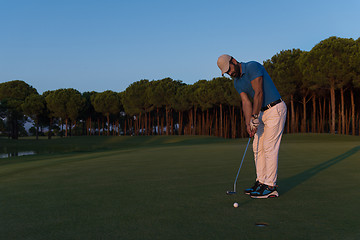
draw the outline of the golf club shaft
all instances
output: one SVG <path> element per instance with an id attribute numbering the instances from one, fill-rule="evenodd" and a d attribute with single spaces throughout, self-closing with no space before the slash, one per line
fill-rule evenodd
<path id="1" fill-rule="evenodd" d="M 244 159 L 249 145 L 251 138 L 250 136 L 249 139 L 250 140 L 248 140 L 246 148 L 243 155 L 241 163 L 236 176 L 234 183 L 234 192 L 236 192 L 236 184 L 238 177 L 240 171 L 242 166 L 243 162 Z"/>

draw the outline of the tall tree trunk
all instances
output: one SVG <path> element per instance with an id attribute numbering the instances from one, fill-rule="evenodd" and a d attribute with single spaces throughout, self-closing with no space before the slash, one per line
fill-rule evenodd
<path id="1" fill-rule="evenodd" d="M 106 115 L 107 119 L 107 136 L 111 135 L 110 134 L 110 119 L 109 115 L 111 114 L 107 113 Z"/>
<path id="2" fill-rule="evenodd" d="M 323 132 L 323 113 L 321 100 L 319 97 L 319 114 L 318 123 L 318 127 L 317 132 L 319 133 Z"/>
<path id="3" fill-rule="evenodd" d="M 194 120 L 193 113 L 193 108 L 191 108 L 188 112 L 189 117 L 188 128 L 188 133 L 186 134 L 190 135 L 193 135 L 193 118 Z"/>
<path id="4" fill-rule="evenodd" d="M 295 133 L 298 133 L 299 129 L 298 130 L 299 124 L 299 108 L 297 108 L 295 112 Z"/>
<path id="5" fill-rule="evenodd" d="M 82 125 L 81 123 L 82 127 L 81 137 L 82 136 L 86 136 L 87 135 L 86 124 L 86 119 L 85 121 L 81 121 Z"/>
<path id="6" fill-rule="evenodd" d="M 48 138 L 50 141 L 52 134 L 52 117 L 50 117 L 49 121 L 49 125 Z"/>
<path id="7" fill-rule="evenodd" d="M 233 112 L 232 110 L 233 108 L 234 107 L 229 105 L 229 123 L 230 121 L 229 128 L 229 138 L 231 133 L 231 138 L 233 138 Z"/>
<path id="8" fill-rule="evenodd" d="M 152 135 L 153 131 L 153 127 L 152 127 L 153 125 L 152 118 L 150 110 L 148 113 L 148 136 Z"/>
<path id="9" fill-rule="evenodd" d="M 189 129 L 190 129 L 189 126 L 191 123 L 191 111 L 189 110 L 187 111 L 186 112 L 188 117 L 187 120 L 188 120 L 187 122 L 183 122 L 183 133 L 184 135 L 188 135 L 190 134 Z"/>
<path id="10" fill-rule="evenodd" d="M 98 116 L 98 126 L 97 124 L 98 130 L 98 134 L 100 137 L 100 118 Z"/>
<path id="11" fill-rule="evenodd" d="M 201 114 L 202 119 L 201 134 L 201 135 L 205 135 L 205 126 L 206 128 L 205 123 L 205 114 L 203 110 Z"/>
<path id="12" fill-rule="evenodd" d="M 227 116 L 224 112 L 223 120 L 224 126 L 222 126 L 223 132 L 223 138 L 227 138 L 226 137 L 227 130 L 226 132 L 227 128 Z"/>
<path id="13" fill-rule="evenodd" d="M 344 105 L 344 92 L 343 87 L 340 88 L 341 98 L 341 114 L 342 124 L 342 128 L 341 133 L 344 134 L 345 134 L 345 126 L 346 122 L 345 118 Z"/>
<path id="14" fill-rule="evenodd" d="M 86 121 L 86 135 L 88 136 L 92 134 L 91 127 L 92 129 L 91 118 L 92 117 L 88 117 Z"/>
<path id="15" fill-rule="evenodd" d="M 150 117 L 151 121 L 151 125 L 150 123 L 151 127 L 151 135 L 154 135 L 154 130 L 155 126 L 154 128 L 155 122 L 155 117 L 153 113 L 153 115 L 149 114 L 151 118 Z"/>
<path id="16" fill-rule="evenodd" d="M 301 132 L 304 133 L 306 132 L 306 123 L 307 119 L 306 114 L 306 96 L 303 96 L 303 101 L 302 99 L 303 105 L 303 115 L 302 113 L 303 117 L 301 123 Z"/>
<path id="17" fill-rule="evenodd" d="M 209 136 L 212 136 L 212 128 L 213 124 L 214 114 L 212 113 L 213 114 L 209 114 L 211 115 L 209 125 Z"/>
<path id="18" fill-rule="evenodd" d="M 123 133 L 124 131 L 124 136 L 128 135 L 127 134 L 127 120 L 125 115 L 124 124 L 124 129 Z"/>
<path id="19" fill-rule="evenodd" d="M 201 113 L 198 113 L 197 116 L 197 128 L 196 133 L 197 135 L 201 135 L 201 130 L 202 120 Z"/>
<path id="20" fill-rule="evenodd" d="M 157 108 L 157 135 L 159 135 L 160 131 L 160 119 L 159 112 L 159 108 Z"/>
<path id="21" fill-rule="evenodd" d="M 220 116 L 220 137 L 223 137 L 223 117 L 222 104 L 220 104 L 220 114 L 219 112 Z"/>
<path id="22" fill-rule="evenodd" d="M 338 112 L 339 116 L 338 121 L 338 126 L 337 130 L 338 134 L 342 134 L 341 129 L 342 122 L 341 113 L 341 107 L 339 104 L 338 108 Z"/>
<path id="23" fill-rule="evenodd" d="M 169 135 L 169 129 L 170 131 L 169 124 L 169 110 L 167 105 L 166 108 L 166 114 L 165 118 L 166 124 L 166 135 Z"/>
<path id="24" fill-rule="evenodd" d="M 73 123 L 71 119 L 69 119 L 69 136 L 72 137 L 73 135 Z"/>
<path id="25" fill-rule="evenodd" d="M 286 118 L 288 119 L 286 121 L 287 125 L 286 123 L 287 127 L 287 133 L 290 133 L 290 124 L 291 126 L 290 122 L 289 118 L 290 120 L 290 110 L 287 110 L 287 114 Z"/>
<path id="26" fill-rule="evenodd" d="M 73 131 L 72 135 L 75 136 L 76 136 L 76 135 L 77 122 L 75 119 Z"/>
<path id="27" fill-rule="evenodd" d="M 352 135 L 355 136 L 355 107 L 354 98 L 353 89 L 351 89 L 351 114 L 352 118 L 351 116 L 352 121 L 351 119 L 352 125 Z"/>
<path id="28" fill-rule="evenodd" d="M 328 124 L 329 126 L 329 131 L 331 131 L 332 127 L 332 119 L 331 110 L 332 112 L 331 99 L 329 102 L 329 116 L 328 114 L 329 118 Z"/>
<path id="29" fill-rule="evenodd" d="M 67 137 L 68 133 L 68 118 L 66 118 L 65 121 L 65 137 Z"/>
<path id="30" fill-rule="evenodd" d="M 61 137 L 65 136 L 64 135 L 63 123 L 63 119 L 61 118 L 60 117 L 61 129 Z"/>
<path id="31" fill-rule="evenodd" d="M 148 119 L 146 109 L 144 113 L 145 117 L 144 120 L 143 118 L 144 124 L 143 135 L 148 135 L 148 128 L 147 123 L 148 125 Z"/>
<path id="32" fill-rule="evenodd" d="M 335 121 L 336 117 L 335 106 L 335 88 L 334 84 L 332 84 L 330 89 L 331 101 L 331 127 L 330 132 L 333 134 L 335 134 Z"/>
<path id="33" fill-rule="evenodd" d="M 324 98 L 323 101 L 323 107 L 322 122 L 322 126 L 321 130 L 323 134 L 325 131 L 325 126 L 326 114 L 325 116 L 326 112 L 326 98 Z"/>
<path id="34" fill-rule="evenodd" d="M 141 113 L 139 113 L 139 115 L 137 116 L 139 116 L 137 120 L 137 134 L 135 135 L 141 135 L 142 130 L 141 129 L 142 126 L 140 125 L 142 124 L 141 119 L 142 121 Z"/>
<path id="35" fill-rule="evenodd" d="M 193 135 L 196 135 L 197 119 L 197 108 L 198 107 L 194 106 L 194 111 L 193 118 L 194 116 L 193 123 Z"/>
<path id="36" fill-rule="evenodd" d="M 170 106 L 169 113 L 169 122 L 170 120 L 169 127 L 169 135 L 174 135 L 174 127 L 173 123 L 174 125 L 173 118 L 173 110 Z"/>
<path id="37" fill-rule="evenodd" d="M 226 110 L 224 111 L 225 113 L 224 112 L 225 120 L 225 138 L 229 138 L 230 128 L 230 118 L 229 114 L 226 114 Z"/>
<path id="38" fill-rule="evenodd" d="M 219 109 L 215 108 L 216 113 L 215 114 L 215 136 L 219 137 L 219 129 L 218 124 L 219 126 L 218 121 L 218 110 Z"/>
<path id="39" fill-rule="evenodd" d="M 163 135 L 164 125 L 164 116 L 162 113 L 161 120 L 161 127 L 160 134 Z"/>
<path id="40" fill-rule="evenodd" d="M 144 114 L 147 115 L 147 119 L 146 124 L 147 125 L 146 130 L 147 136 L 150 136 L 151 132 L 151 118 L 150 111 L 147 113 Z"/>
<path id="41" fill-rule="evenodd" d="M 115 135 L 120 136 L 120 120 L 117 120 L 116 123 L 117 132 L 115 132 Z"/>
<path id="42" fill-rule="evenodd" d="M 179 120 L 179 124 L 178 135 L 182 135 L 182 131 L 183 117 L 183 113 L 184 112 L 180 111 L 178 113 Z"/>
<path id="43" fill-rule="evenodd" d="M 150 110 L 148 113 L 148 136 L 152 135 L 153 130 L 152 125 L 152 118 Z"/>
<path id="44" fill-rule="evenodd" d="M 232 123 L 231 125 L 232 131 L 232 138 L 235 139 L 236 137 L 236 119 L 235 110 L 235 106 L 232 106 L 232 115 L 231 119 Z"/>
<path id="45" fill-rule="evenodd" d="M 234 115 L 234 132 L 233 130 L 234 134 L 233 137 L 235 140 L 236 136 L 236 129 L 237 129 L 236 125 L 237 119 L 237 115 Z"/>
<path id="46" fill-rule="evenodd" d="M 229 114 L 226 114 L 226 109 L 224 114 L 225 116 L 225 138 L 229 138 L 230 128 L 230 118 Z"/>
<path id="47" fill-rule="evenodd" d="M 133 134 L 133 123 L 132 125 L 133 118 L 128 118 L 127 121 L 128 125 L 127 123 L 128 126 L 127 126 L 129 130 L 129 135 L 132 136 Z"/>
<path id="48" fill-rule="evenodd" d="M 311 132 L 314 133 L 316 132 L 316 95 L 314 92 L 312 95 L 313 110 L 312 115 L 312 121 Z"/>
<path id="49" fill-rule="evenodd" d="M 145 136 L 146 134 L 146 130 L 147 116 L 145 111 L 144 116 L 142 119 L 141 124 L 142 130 L 142 134 L 141 135 Z"/>
<path id="50" fill-rule="evenodd" d="M 89 119 L 90 121 L 90 117 L 89 116 L 86 120 L 86 136 L 89 136 L 91 131 L 90 132 L 91 125 Z"/>
<path id="51" fill-rule="evenodd" d="M 105 134 L 105 122 L 103 116 L 102 118 L 102 122 L 101 120 L 102 128 L 102 136 L 106 135 Z"/>
<path id="52" fill-rule="evenodd" d="M 356 115 L 356 121 L 358 125 L 359 129 L 360 127 L 360 120 L 359 115 L 360 115 L 358 112 Z M 360 135 L 360 128 L 358 134 Z"/>
<path id="53" fill-rule="evenodd" d="M 206 114 L 206 135 L 208 135 L 209 137 L 210 131 L 210 124 L 209 113 L 209 109 L 207 109 Z"/>
<path id="54" fill-rule="evenodd" d="M 240 111 L 240 125 L 241 137 L 245 137 L 247 134 L 246 126 L 245 121 L 244 113 L 242 109 Z"/>
<path id="55" fill-rule="evenodd" d="M 17 114 L 13 113 L 10 113 L 11 130 L 10 135 L 12 139 L 18 139 L 18 127 Z"/>
<path id="56" fill-rule="evenodd" d="M 39 129 L 38 118 L 37 116 L 35 120 L 36 128 L 36 140 L 38 140 L 39 134 L 38 135 Z"/>
<path id="57" fill-rule="evenodd" d="M 93 126 L 92 123 L 92 119 L 90 116 L 90 123 L 89 121 L 90 127 L 90 135 L 94 135 L 95 133 L 95 128 L 93 131 L 92 126 Z M 94 123 L 94 129 L 95 127 L 95 121 Z"/>
<path id="58" fill-rule="evenodd" d="M 293 95 L 292 93 L 290 97 L 291 111 L 291 132 L 294 133 L 295 133 L 295 116 L 294 101 Z"/>
<path id="59" fill-rule="evenodd" d="M 347 135 L 349 134 L 350 122 L 350 110 L 349 112 L 347 108 L 345 114 L 346 121 L 345 128 L 345 134 Z"/>
<path id="60" fill-rule="evenodd" d="M 133 118 L 131 118 L 129 122 L 129 124 L 130 134 L 133 136 L 137 135 L 136 134 L 137 128 L 137 124 L 136 122 L 137 120 Z"/>

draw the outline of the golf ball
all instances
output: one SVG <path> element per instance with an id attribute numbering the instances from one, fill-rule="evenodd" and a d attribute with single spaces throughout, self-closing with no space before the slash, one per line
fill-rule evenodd
<path id="1" fill-rule="evenodd" d="M 233 205 L 235 209 L 236 208 L 238 207 L 238 203 L 235 202 Z"/>

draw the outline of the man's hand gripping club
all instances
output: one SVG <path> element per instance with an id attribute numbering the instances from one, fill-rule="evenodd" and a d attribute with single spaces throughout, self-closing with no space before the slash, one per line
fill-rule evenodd
<path id="1" fill-rule="evenodd" d="M 249 129 L 247 129 L 250 136 L 251 137 L 253 137 L 255 134 L 260 123 L 258 117 L 259 116 L 253 115 L 252 116 L 250 120 L 250 122 Z"/>

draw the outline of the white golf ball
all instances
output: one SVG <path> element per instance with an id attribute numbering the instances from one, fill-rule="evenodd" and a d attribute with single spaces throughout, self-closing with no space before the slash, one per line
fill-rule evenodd
<path id="1" fill-rule="evenodd" d="M 238 207 L 238 203 L 235 202 L 233 205 L 235 209 L 236 208 Z"/>

